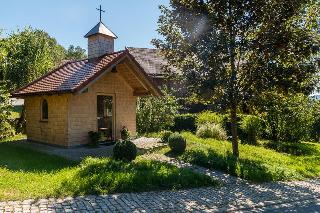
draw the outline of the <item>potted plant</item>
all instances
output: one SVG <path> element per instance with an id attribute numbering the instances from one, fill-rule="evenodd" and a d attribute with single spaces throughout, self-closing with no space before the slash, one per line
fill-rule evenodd
<path id="1" fill-rule="evenodd" d="M 90 145 L 93 146 L 99 146 L 99 142 L 101 138 L 101 134 L 98 132 L 91 131 L 89 132 L 88 133 L 90 140 Z"/>
<path id="2" fill-rule="evenodd" d="M 121 138 L 122 140 L 126 140 L 130 139 L 130 133 L 126 126 L 123 126 L 121 130 L 120 129 Z"/>

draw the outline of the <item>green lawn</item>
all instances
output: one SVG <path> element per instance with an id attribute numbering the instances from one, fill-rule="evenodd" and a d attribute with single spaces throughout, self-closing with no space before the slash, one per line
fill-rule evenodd
<path id="1" fill-rule="evenodd" d="M 11 200 L 46 197 L 62 197 L 72 195 L 95 194 L 106 193 L 129 192 L 174 189 L 178 189 L 205 186 L 216 186 L 218 182 L 208 177 L 191 172 L 190 170 L 182 169 L 167 164 L 154 161 L 138 159 L 132 163 L 125 163 L 108 159 L 88 158 L 80 163 L 67 160 L 62 158 L 41 153 L 28 149 L 19 147 L 12 141 L 0 141 L 0 201 L 5 200 Z M 23 138 L 23 136 L 18 136 L 13 139 L 18 139 Z"/>
<path id="2" fill-rule="evenodd" d="M 232 150 L 231 143 L 226 141 L 219 141 L 212 139 L 201 139 L 190 133 L 182 133 L 187 140 L 187 149 L 185 153 L 180 156 L 176 156 L 181 160 L 209 168 L 217 169 L 242 178 L 256 182 L 301 179 L 315 177 L 320 177 L 320 144 L 312 143 L 305 143 L 301 144 L 301 148 L 307 150 L 300 152 L 306 154 L 295 155 L 278 152 L 274 150 L 261 147 L 240 144 L 240 158 L 238 163 L 232 155 Z M 165 148 L 159 152 L 170 154 L 169 149 Z"/>

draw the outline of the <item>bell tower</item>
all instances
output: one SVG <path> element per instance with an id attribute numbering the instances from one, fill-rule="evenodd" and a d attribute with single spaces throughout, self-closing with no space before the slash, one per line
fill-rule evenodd
<path id="1" fill-rule="evenodd" d="M 88 58 L 90 59 L 98 57 L 103 55 L 107 53 L 113 53 L 114 51 L 114 40 L 118 38 L 117 37 L 112 31 L 107 28 L 101 20 L 101 13 L 106 11 L 101 9 L 101 4 L 99 9 L 97 9 L 100 13 L 100 19 L 99 23 L 92 28 L 84 37 L 88 39 Z"/>

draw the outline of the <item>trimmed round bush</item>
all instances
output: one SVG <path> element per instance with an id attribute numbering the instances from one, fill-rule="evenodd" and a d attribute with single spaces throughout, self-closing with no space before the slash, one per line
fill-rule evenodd
<path id="1" fill-rule="evenodd" d="M 114 159 L 118 160 L 127 161 L 131 161 L 135 159 L 137 155 L 137 148 L 135 144 L 129 140 L 120 140 L 118 141 L 117 141 L 113 149 L 113 155 Z"/>
<path id="2" fill-rule="evenodd" d="M 220 124 L 211 124 L 207 123 L 207 124 L 200 125 L 197 130 L 196 135 L 201 138 L 213 138 L 219 140 L 225 140 L 227 139 L 227 135 L 225 130 L 222 128 Z"/>
<path id="3" fill-rule="evenodd" d="M 186 140 L 181 135 L 177 133 L 174 133 L 170 135 L 168 139 L 169 146 L 173 153 L 177 154 L 181 154 L 185 151 L 186 147 Z"/>
<path id="4" fill-rule="evenodd" d="M 162 137 L 161 138 L 161 142 L 166 143 L 168 143 L 168 138 L 169 138 L 172 133 L 173 135 L 173 132 L 169 131 L 166 130 L 166 131 L 161 132 Z"/>

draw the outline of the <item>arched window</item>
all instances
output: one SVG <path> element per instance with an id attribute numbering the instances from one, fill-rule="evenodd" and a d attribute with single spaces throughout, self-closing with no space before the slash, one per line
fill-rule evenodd
<path id="1" fill-rule="evenodd" d="M 46 99 L 44 99 L 43 101 L 42 99 L 41 110 L 41 119 L 44 120 L 48 120 L 48 103 Z"/>

